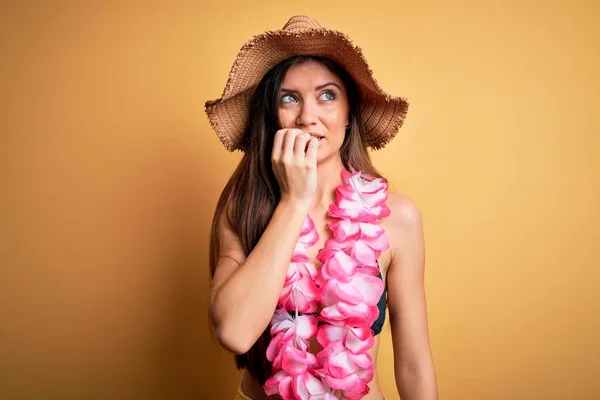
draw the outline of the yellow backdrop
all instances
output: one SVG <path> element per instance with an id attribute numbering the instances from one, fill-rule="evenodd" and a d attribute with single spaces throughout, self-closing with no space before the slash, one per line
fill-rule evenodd
<path id="1" fill-rule="evenodd" d="M 211 341 L 207 320 L 209 226 L 216 199 L 241 155 L 226 152 L 209 126 L 203 110 L 204 101 L 219 97 L 237 51 L 253 34 L 281 27 L 292 14 L 308 14 L 327 26 L 345 31 L 365 52 L 380 84 L 389 92 L 408 97 L 412 105 L 403 130 L 389 146 L 373 155 L 375 163 L 389 179 L 394 189 L 415 199 L 423 212 L 427 249 L 426 281 L 432 346 L 441 399 L 599 399 L 600 272 L 600 120 L 598 116 L 600 80 L 599 5 L 591 1 L 394 1 L 210 2 L 49 2 L 6 2 L 0 11 L 1 165 L 0 392 L 1 399 L 97 398 L 102 399 L 231 399 L 240 376 L 230 356 Z M 384 392 L 389 399 L 396 399 L 389 327 L 385 327 L 378 366 Z"/>

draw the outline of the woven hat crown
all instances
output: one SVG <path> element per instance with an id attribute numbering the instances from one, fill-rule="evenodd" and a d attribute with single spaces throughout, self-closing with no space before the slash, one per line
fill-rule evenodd
<path id="1" fill-rule="evenodd" d="M 282 30 L 293 32 L 299 32 L 312 29 L 322 29 L 322 26 L 315 20 L 307 16 L 301 15 L 297 15 L 299 16 L 294 16 L 288 20 L 288 21 L 284 26 Z"/>

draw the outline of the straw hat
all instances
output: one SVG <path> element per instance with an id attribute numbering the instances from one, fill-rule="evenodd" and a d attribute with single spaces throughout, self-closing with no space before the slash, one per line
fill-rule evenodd
<path id="1" fill-rule="evenodd" d="M 281 30 L 269 31 L 256 36 L 241 48 L 233 65 L 221 98 L 206 102 L 205 106 L 209 121 L 228 151 L 241 150 L 240 146 L 247 122 L 251 97 L 257 84 L 270 69 L 280 62 L 290 57 L 300 55 L 309 55 L 325 57 L 337 63 L 347 70 L 354 79 L 360 92 L 362 119 L 366 129 L 365 133 L 368 146 L 374 149 L 383 148 L 395 135 L 402 125 L 408 110 L 408 103 L 405 98 L 392 96 L 384 92 L 379 86 L 360 48 L 354 45 L 344 33 L 323 28 L 317 21 L 306 16 L 300 15 L 291 18 Z"/>

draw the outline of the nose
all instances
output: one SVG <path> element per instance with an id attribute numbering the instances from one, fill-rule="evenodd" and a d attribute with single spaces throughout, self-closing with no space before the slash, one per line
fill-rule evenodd
<path id="1" fill-rule="evenodd" d="M 310 101 L 304 101 L 301 106 L 299 110 L 299 114 L 297 116 L 296 122 L 298 126 L 310 126 L 316 124 L 318 117 L 318 112 L 317 105 Z"/>

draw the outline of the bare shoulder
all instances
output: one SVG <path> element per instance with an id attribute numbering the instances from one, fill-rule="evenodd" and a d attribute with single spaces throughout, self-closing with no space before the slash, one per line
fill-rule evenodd
<path id="1" fill-rule="evenodd" d="M 397 193 L 388 193 L 388 199 L 387 204 L 390 209 L 390 215 L 388 218 L 390 227 L 397 230 L 408 231 L 412 231 L 420 229 L 422 225 L 422 219 L 421 212 L 417 204 L 412 199 L 405 195 Z"/>
<path id="2" fill-rule="evenodd" d="M 405 195 L 397 193 L 388 193 L 388 200 L 387 204 L 390 209 L 390 214 L 386 222 L 386 231 L 390 245 L 391 255 L 392 259 L 416 253 L 418 254 L 422 252 L 423 244 L 423 227 L 421 211 L 415 201 Z"/>

